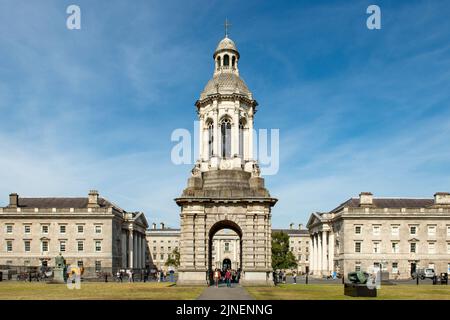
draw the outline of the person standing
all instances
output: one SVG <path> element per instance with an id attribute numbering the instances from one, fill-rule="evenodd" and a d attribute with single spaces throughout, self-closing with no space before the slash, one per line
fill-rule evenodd
<path id="1" fill-rule="evenodd" d="M 217 268 L 214 273 L 214 278 L 215 286 L 218 287 L 219 281 L 221 274 L 220 276 L 220 272 Z"/>
<path id="2" fill-rule="evenodd" d="M 225 279 L 227 287 L 231 287 L 231 273 L 229 269 L 228 268 L 225 274 Z"/>
<path id="3" fill-rule="evenodd" d="M 295 270 L 293 272 L 293 280 L 294 284 L 297 284 L 297 274 Z"/>

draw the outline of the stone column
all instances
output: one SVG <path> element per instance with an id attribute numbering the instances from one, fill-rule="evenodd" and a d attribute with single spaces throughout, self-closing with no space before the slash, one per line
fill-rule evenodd
<path id="1" fill-rule="evenodd" d="M 309 244 L 309 250 L 308 255 L 309 255 L 308 259 L 309 265 L 309 270 L 311 273 L 314 269 L 313 254 L 314 247 L 313 242 L 313 237 L 311 234 Z"/>
<path id="2" fill-rule="evenodd" d="M 239 152 L 239 117 L 238 110 L 236 106 L 237 103 L 235 103 L 235 109 L 232 115 L 231 142 L 231 157 L 232 157 Z"/>
<path id="3" fill-rule="evenodd" d="M 134 267 L 134 263 L 133 246 L 134 242 L 133 233 L 133 229 L 131 225 L 129 228 L 129 232 L 128 245 L 129 257 L 128 266 L 130 269 Z"/>
<path id="4" fill-rule="evenodd" d="M 215 109 L 213 112 L 214 130 L 214 135 L 213 142 L 214 148 L 213 148 L 214 153 L 212 153 L 216 156 L 218 156 L 220 155 L 219 146 L 220 135 L 219 134 L 220 132 L 218 126 L 219 126 L 218 119 L 218 111 Z M 216 108 L 217 108 L 217 103 L 216 99 L 213 103 L 213 107 Z"/>
<path id="5" fill-rule="evenodd" d="M 253 159 L 253 116 L 252 116 L 248 118 L 249 123 L 248 124 L 248 128 L 249 132 L 248 137 L 249 137 L 248 142 L 248 159 L 251 160 Z"/>
<path id="6" fill-rule="evenodd" d="M 322 254 L 323 250 L 322 241 L 322 232 L 319 232 L 317 236 L 318 240 L 318 244 L 317 265 L 317 270 L 319 275 L 321 275 L 322 263 Z"/>
<path id="7" fill-rule="evenodd" d="M 328 275 L 328 265 L 327 252 L 328 248 L 327 237 L 328 232 L 327 231 L 323 231 L 322 234 L 322 265 L 321 270 L 322 268 L 322 274 Z"/>
<path id="8" fill-rule="evenodd" d="M 329 249 L 328 253 L 329 271 L 332 272 L 334 271 L 334 246 L 335 242 L 334 238 L 334 234 L 331 230 L 330 232 L 329 235 Z"/>

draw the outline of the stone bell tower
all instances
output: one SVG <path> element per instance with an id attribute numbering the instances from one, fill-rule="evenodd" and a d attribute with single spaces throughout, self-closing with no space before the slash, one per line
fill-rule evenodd
<path id="1" fill-rule="evenodd" d="M 209 80 L 195 105 L 200 122 L 199 137 L 200 144 L 199 157 L 193 169 L 186 188 L 176 202 L 181 208 L 180 262 L 178 284 L 195 285 L 207 285 L 212 269 L 212 239 L 215 233 L 222 229 L 232 229 L 240 236 L 241 265 L 239 267 L 241 283 L 249 285 L 272 285 L 271 248 L 271 209 L 278 200 L 271 197 L 264 185 L 264 180 L 260 175 L 259 167 L 253 156 L 253 124 L 257 103 L 247 86 L 239 74 L 238 66 L 240 55 L 235 44 L 226 33 L 225 38 L 220 41 L 213 55 L 214 61 L 214 76 Z"/>

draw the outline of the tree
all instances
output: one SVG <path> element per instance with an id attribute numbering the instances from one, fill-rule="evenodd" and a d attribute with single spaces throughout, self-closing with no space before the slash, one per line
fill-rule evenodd
<path id="1" fill-rule="evenodd" d="M 180 254 L 177 247 L 172 252 L 168 257 L 165 263 L 165 266 L 168 266 L 179 267 L 180 263 Z"/>
<path id="2" fill-rule="evenodd" d="M 274 232 L 272 235 L 272 267 L 274 270 L 281 269 L 289 269 L 297 267 L 297 263 L 295 258 L 293 254 L 289 249 L 289 237 L 287 233 L 281 232 Z"/>

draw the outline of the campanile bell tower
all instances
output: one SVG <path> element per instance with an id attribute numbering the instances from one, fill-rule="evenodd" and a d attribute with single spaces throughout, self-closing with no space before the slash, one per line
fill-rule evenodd
<path id="1" fill-rule="evenodd" d="M 198 135 L 200 139 L 199 156 L 188 181 L 188 185 L 180 197 L 175 200 L 181 208 L 180 266 L 178 284 L 191 284 L 207 285 L 212 272 L 212 239 L 215 233 L 223 229 L 233 229 L 240 237 L 241 264 L 240 269 L 241 283 L 265 285 L 272 285 L 271 248 L 271 208 L 278 200 L 271 197 L 264 185 L 264 180 L 260 175 L 259 167 L 253 156 L 253 124 L 257 103 L 244 81 L 240 76 L 238 67 L 240 56 L 234 41 L 229 38 L 226 24 L 225 37 L 220 41 L 213 54 L 214 64 L 213 76 L 206 85 L 195 104 L 200 123 Z"/>

